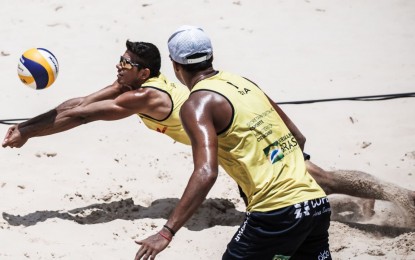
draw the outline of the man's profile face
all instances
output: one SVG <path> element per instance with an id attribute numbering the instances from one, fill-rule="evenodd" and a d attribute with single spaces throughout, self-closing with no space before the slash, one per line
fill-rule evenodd
<path id="1" fill-rule="evenodd" d="M 139 84 L 138 79 L 138 71 L 144 68 L 134 60 L 137 60 L 137 56 L 131 52 L 127 50 L 120 58 L 119 62 L 116 66 L 118 74 L 117 75 L 117 81 L 119 84 L 126 85 L 133 87 L 135 84 Z"/>

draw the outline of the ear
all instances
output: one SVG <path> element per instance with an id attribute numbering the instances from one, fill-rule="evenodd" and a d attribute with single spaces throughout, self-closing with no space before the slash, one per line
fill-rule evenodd
<path id="1" fill-rule="evenodd" d="M 143 80 L 143 82 L 147 80 L 150 76 L 151 71 L 149 70 L 151 69 L 145 68 L 143 69 L 142 69 L 139 71 L 138 78 L 142 80 Z"/>
<path id="2" fill-rule="evenodd" d="M 172 60 L 173 66 L 174 71 L 177 72 L 179 71 L 179 67 L 178 69 L 179 64 L 176 62 Z"/>

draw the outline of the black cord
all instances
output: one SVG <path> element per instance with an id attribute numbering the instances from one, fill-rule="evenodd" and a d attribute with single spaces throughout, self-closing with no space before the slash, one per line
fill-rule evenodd
<path id="1" fill-rule="evenodd" d="M 321 102 L 340 101 L 346 100 L 353 101 L 376 101 L 393 99 L 397 98 L 414 97 L 415 97 L 415 92 L 410 92 L 412 93 L 401 93 L 395 94 L 377 95 L 365 96 L 351 97 L 337 98 L 325 99 L 307 100 L 297 101 L 281 102 L 277 102 L 278 105 L 291 104 L 305 104 Z"/>

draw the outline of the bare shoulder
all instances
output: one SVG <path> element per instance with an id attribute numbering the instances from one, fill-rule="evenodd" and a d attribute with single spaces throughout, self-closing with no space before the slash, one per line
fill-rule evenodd
<path id="1" fill-rule="evenodd" d="M 195 92 L 191 93 L 186 103 L 189 103 L 189 105 L 203 107 L 214 106 L 219 105 L 222 103 L 226 103 L 227 101 L 225 97 L 215 92 L 206 90 L 200 90 Z"/>
<path id="2" fill-rule="evenodd" d="M 188 98 L 184 103 L 181 108 L 181 114 L 186 115 L 186 117 L 192 116 L 202 112 L 206 113 L 206 111 L 204 111 L 208 106 L 212 104 L 210 101 L 211 101 L 211 93 L 210 93 L 206 91 L 200 91 L 192 93 L 191 93 Z"/>
<path id="3" fill-rule="evenodd" d="M 182 122 L 186 122 L 190 123 L 199 124 L 203 122 L 206 123 L 212 122 L 217 132 L 222 131 L 229 123 L 232 118 L 232 107 L 228 100 L 223 96 L 217 93 L 210 91 L 198 91 L 191 94 L 188 99 L 183 105 L 181 109 L 181 116 Z"/>
<path id="4" fill-rule="evenodd" d="M 226 107 L 230 107 L 230 104 L 227 98 L 224 96 L 215 92 L 211 91 L 204 90 L 200 90 L 200 91 L 193 92 L 189 97 L 186 103 L 188 103 L 187 106 L 191 107 L 205 110 L 206 112 L 211 111 L 212 113 L 221 112 Z"/>
<path id="5" fill-rule="evenodd" d="M 145 114 L 152 117 L 156 119 L 164 119 L 170 114 L 173 104 L 168 94 L 162 91 L 156 89 L 150 88 L 139 88 L 139 89 L 128 91 L 122 94 L 118 97 L 115 100 L 116 105 L 129 109 L 136 111 L 134 112 Z"/>
<path id="6" fill-rule="evenodd" d="M 145 104 L 149 106 L 160 105 L 160 103 L 170 99 L 168 94 L 162 91 L 156 89 L 150 88 L 139 88 L 139 89 L 128 91 L 120 95 L 117 99 L 118 103 L 135 103 L 139 102 L 143 104 Z"/>

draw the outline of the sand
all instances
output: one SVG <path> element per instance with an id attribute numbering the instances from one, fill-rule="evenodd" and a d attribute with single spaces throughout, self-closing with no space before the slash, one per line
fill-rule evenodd
<path id="1" fill-rule="evenodd" d="M 115 65 L 125 49 L 125 39 L 153 42 L 159 47 L 162 55 L 162 70 L 168 77 L 175 79 L 168 56 L 166 40 L 172 31 L 182 24 L 201 25 L 212 38 L 216 69 L 232 71 L 252 79 L 277 102 L 414 92 L 415 77 L 415 1 L 405 1 L 221 1 L 217 0 L 151 1 L 80 1 L 23 0 L 10 3 L 3 0 L 0 12 L 0 67 L 3 93 L 0 97 L 0 119 L 27 118 L 47 111 L 67 99 L 91 93 L 113 82 L 116 75 Z M 133 259 L 138 247 L 133 241 L 154 234 L 163 224 L 180 197 L 192 170 L 191 149 L 164 136 L 147 130 L 136 116 L 114 122 L 97 122 L 52 136 L 35 138 L 19 149 L 0 149 L 1 172 L 0 177 L 0 259 Z M 313 162 L 326 170 L 349 169 L 367 172 L 382 180 L 415 191 L 415 101 L 412 97 L 382 101 L 345 101 L 281 106 L 307 137 L 306 151 L 311 154 Z M 376 201 L 374 217 L 367 219 L 361 218 L 354 210 L 352 198 L 334 194 L 330 198 L 337 210 L 330 227 L 330 242 L 333 259 L 415 259 L 415 232 L 413 226 L 404 223 L 405 211 L 392 202 Z M 178 233 L 169 247 L 157 259 L 220 259 L 227 243 L 241 222 L 244 210 L 234 182 L 221 170 L 218 180 L 200 210 Z M 27 48 L 45 47 L 55 54 L 60 64 L 60 73 L 56 82 L 48 89 L 37 92 L 19 83 L 16 70 L 19 57 Z M 8 126 L 0 124 L 0 132 L 6 133 Z"/>

